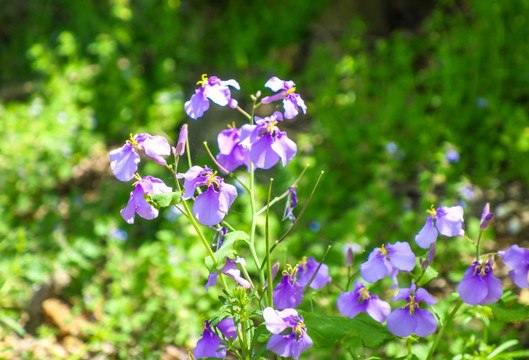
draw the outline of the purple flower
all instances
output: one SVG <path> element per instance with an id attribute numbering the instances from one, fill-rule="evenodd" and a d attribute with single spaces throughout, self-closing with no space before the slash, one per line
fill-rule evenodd
<path id="1" fill-rule="evenodd" d="M 456 150 L 452 149 L 448 149 L 445 153 L 445 157 L 447 161 L 451 163 L 455 163 L 459 161 L 460 157 L 460 155 Z"/>
<path id="2" fill-rule="evenodd" d="M 286 309 L 282 311 L 277 311 L 270 307 L 263 309 L 263 316 L 266 328 L 273 334 L 270 338 L 266 348 L 282 357 L 292 357 L 296 360 L 307 349 L 313 345 L 312 339 L 308 336 L 303 317 L 298 315 L 297 311 L 293 309 Z M 291 329 L 291 332 L 286 334 L 282 333 L 287 329 Z"/>
<path id="3" fill-rule="evenodd" d="M 415 266 L 415 256 L 407 242 L 397 242 L 394 244 L 380 247 L 373 250 L 368 257 L 367 261 L 360 266 L 360 272 L 363 279 L 371 284 L 389 275 L 393 278 L 394 284 L 393 288 L 397 287 L 397 281 L 396 277 L 399 270 L 407 272 L 411 271 Z"/>
<path id="4" fill-rule="evenodd" d="M 383 323 L 391 312 L 391 306 L 386 302 L 379 299 L 377 295 L 373 295 L 365 285 L 360 281 L 356 281 L 354 285 L 353 291 L 341 293 L 337 300 L 337 306 L 341 314 L 348 317 L 353 318 L 361 312 L 365 312 L 378 322 Z"/>
<path id="5" fill-rule="evenodd" d="M 284 119 L 280 112 L 274 112 L 272 115 L 263 119 L 255 116 L 255 121 L 256 125 L 252 125 L 248 124 L 241 127 L 241 144 L 249 150 L 250 158 L 253 163 L 257 168 L 268 169 L 275 165 L 281 159 L 283 167 L 296 155 L 297 147 L 295 143 L 287 137 L 286 133 L 279 130 L 276 124 Z"/>
<path id="6" fill-rule="evenodd" d="M 150 176 L 146 176 L 135 183 L 135 189 L 130 194 L 130 198 L 125 208 L 123 208 L 120 212 L 123 218 L 127 223 L 132 224 L 134 223 L 135 213 L 136 213 L 143 218 L 149 220 L 156 218 L 158 216 L 159 210 L 152 206 L 148 201 L 148 195 L 167 193 L 172 191 L 172 188 L 166 186 L 162 180 Z"/>
<path id="7" fill-rule="evenodd" d="M 503 293 L 502 285 L 500 280 L 493 276 L 492 261 L 482 263 L 475 261 L 467 270 L 464 275 L 458 286 L 458 291 L 462 300 L 466 303 L 472 305 L 481 304 L 479 305 L 484 305 L 496 302 L 500 299 Z"/>
<path id="8" fill-rule="evenodd" d="M 446 207 L 442 206 L 434 209 L 432 204 L 431 209 L 426 211 L 430 214 L 425 224 L 418 234 L 416 235 L 415 240 L 419 247 L 426 249 L 437 239 L 438 232 L 447 237 L 459 236 L 463 236 L 462 222 L 463 224 L 463 208 L 459 206 Z"/>
<path id="9" fill-rule="evenodd" d="M 269 79 L 264 86 L 277 93 L 268 97 L 264 97 L 261 102 L 264 104 L 283 99 L 283 105 L 285 117 L 287 119 L 292 119 L 297 116 L 301 107 L 303 114 L 306 114 L 306 106 L 299 94 L 295 93 L 296 89 L 294 81 L 284 81 L 274 76 Z"/>
<path id="10" fill-rule="evenodd" d="M 167 140 L 161 136 L 153 136 L 147 133 L 143 133 L 138 135 L 130 135 L 130 140 L 126 141 L 125 145 L 110 152 L 109 155 L 111 162 L 111 170 L 119 181 L 128 181 L 132 179 L 137 170 L 137 165 L 140 161 L 139 152 L 153 159 L 160 164 L 166 166 L 166 161 L 162 156 L 170 155 L 171 148 Z"/>
<path id="11" fill-rule="evenodd" d="M 522 248 L 515 244 L 510 247 L 505 251 L 498 252 L 498 256 L 502 257 L 503 261 L 506 265 L 513 269 L 509 273 L 510 277 L 517 286 L 521 288 L 529 288 L 528 276 L 529 270 L 529 250 L 525 248 Z"/>
<path id="12" fill-rule="evenodd" d="M 246 165 L 248 172 L 250 167 L 250 158 L 248 150 L 240 144 L 240 139 L 241 129 L 228 125 L 229 129 L 222 130 L 217 137 L 217 140 L 220 152 L 217 154 L 216 159 L 223 168 L 229 172 L 233 172 L 237 168 L 242 165 Z"/>
<path id="13" fill-rule="evenodd" d="M 177 177 L 185 179 L 184 185 L 185 191 L 181 199 L 186 200 L 192 198 L 195 191 L 199 186 L 207 186 L 206 191 L 196 197 L 193 208 L 193 213 L 200 223 L 204 225 L 215 225 L 221 222 L 229 210 L 230 207 L 237 196 L 237 191 L 234 186 L 226 183 L 211 170 L 207 167 L 203 168 L 199 166 L 193 166 L 184 174 L 178 174 Z"/>
<path id="14" fill-rule="evenodd" d="M 230 86 L 240 91 L 240 87 L 236 80 L 231 79 L 226 81 L 221 81 L 218 77 L 214 76 L 208 78 L 206 74 L 202 74 L 202 80 L 197 82 L 197 85 L 201 85 L 184 105 L 187 115 L 195 120 L 203 116 L 204 112 L 209 109 L 209 100 L 223 107 L 227 105 L 233 108 L 237 108 L 237 101 L 231 98 Z"/>
<path id="15" fill-rule="evenodd" d="M 403 308 L 397 308 L 387 317 L 387 325 L 388 329 L 392 334 L 403 337 L 407 337 L 413 333 L 420 337 L 426 337 L 433 333 L 437 327 L 437 322 L 435 316 L 428 310 L 419 308 L 421 300 L 428 305 L 434 305 L 437 301 L 425 289 L 421 288 L 416 289 L 415 283 L 409 288 L 402 288 L 394 298 L 395 302 L 399 300 L 405 300 L 408 304 Z"/>
<path id="16" fill-rule="evenodd" d="M 250 282 L 244 278 L 241 274 L 240 270 L 237 269 L 236 264 L 242 264 L 244 267 L 246 264 L 243 258 L 232 259 L 227 257 L 226 260 L 225 265 L 222 267 L 221 272 L 226 275 L 230 277 L 238 283 L 242 287 L 246 288 L 250 288 L 251 286 Z M 207 292 L 209 291 L 209 287 L 216 285 L 218 275 L 218 271 L 213 272 L 208 275 L 208 279 L 207 283 L 205 287 Z"/>
<path id="17" fill-rule="evenodd" d="M 486 203 L 483 210 L 480 221 L 480 230 L 483 231 L 487 229 L 494 215 L 490 210 L 490 204 Z"/>
<path id="18" fill-rule="evenodd" d="M 173 153 L 178 156 L 182 156 L 183 155 L 185 151 L 188 134 L 188 125 L 184 124 L 181 129 L 179 135 L 178 141 L 176 146 L 174 149 Z"/>
<path id="19" fill-rule="evenodd" d="M 327 284 L 331 282 L 332 280 L 328 273 L 328 266 L 324 264 L 321 264 L 315 261 L 313 257 L 303 258 L 299 265 L 298 271 L 299 277 L 297 281 L 298 284 L 304 287 L 308 284 L 313 275 L 319 267 L 319 269 L 309 286 L 314 289 L 318 290 L 322 288 Z"/>
<path id="20" fill-rule="evenodd" d="M 303 293 L 304 287 L 296 279 L 296 270 L 291 274 L 284 274 L 279 284 L 277 284 L 273 292 L 273 305 L 279 309 L 295 308 L 301 304 L 303 300 Z"/>
<path id="21" fill-rule="evenodd" d="M 205 328 L 200 339 L 197 343 L 192 355 L 197 359 L 209 357 L 218 358 L 226 358 L 226 349 L 221 338 L 212 330 L 210 321 L 205 321 Z M 227 317 L 216 325 L 217 328 L 223 336 L 227 339 L 231 338 L 234 339 L 237 337 L 237 331 L 233 319 Z"/>

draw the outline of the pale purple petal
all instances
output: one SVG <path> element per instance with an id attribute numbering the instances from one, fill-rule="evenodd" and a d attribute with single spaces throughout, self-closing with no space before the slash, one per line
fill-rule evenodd
<path id="1" fill-rule="evenodd" d="M 132 193 L 131 191 L 129 200 L 125 208 L 123 208 L 120 212 L 120 213 L 122 217 L 128 224 L 132 224 L 134 223 L 135 213 L 135 202 L 133 196 L 133 191 Z"/>
<path id="2" fill-rule="evenodd" d="M 291 356 L 295 359 L 299 359 L 300 355 L 307 349 L 313 345 L 313 341 L 312 340 L 307 334 L 307 333 L 302 334 L 304 335 L 299 336 L 299 338 L 293 342 L 291 349 Z"/>
<path id="3" fill-rule="evenodd" d="M 263 317 L 265 321 L 265 325 L 268 330 L 274 334 L 278 334 L 280 333 L 289 327 L 291 327 L 290 323 L 283 319 L 293 316 L 298 316 L 298 312 L 293 309 L 286 309 L 279 312 L 271 307 L 268 307 L 263 310 Z"/>
<path id="4" fill-rule="evenodd" d="M 290 280 L 290 275 L 285 274 L 287 275 L 283 275 L 282 279 L 279 284 L 277 284 L 273 292 L 273 303 L 276 308 L 281 309 L 291 308 L 295 308 L 301 304 L 303 300 L 303 286 L 294 281 L 293 284 Z"/>
<path id="5" fill-rule="evenodd" d="M 188 125 L 184 124 L 181 129 L 179 135 L 178 141 L 176 146 L 175 149 L 175 155 L 182 156 L 184 153 L 186 148 L 186 144 L 188 135 Z"/>
<path id="6" fill-rule="evenodd" d="M 420 337 L 426 337 L 432 334 L 436 330 L 437 326 L 437 322 L 435 317 L 429 310 L 425 309 L 416 308 L 414 311 L 413 316 L 416 321 L 416 327 L 414 331 L 415 334 Z"/>
<path id="7" fill-rule="evenodd" d="M 513 281 L 518 287 L 523 288 L 529 288 L 528 276 L 529 270 L 529 249 L 519 247 L 517 244 L 514 244 L 505 251 L 503 252 L 499 252 L 499 254 L 502 258 L 505 265 L 513 269 L 509 273 Z"/>
<path id="8" fill-rule="evenodd" d="M 390 332 L 395 335 L 402 337 L 406 337 L 410 335 L 415 331 L 417 324 L 415 319 L 410 314 L 409 309 L 396 308 L 388 317 L 387 320 L 387 327 Z"/>
<path id="9" fill-rule="evenodd" d="M 427 304 L 430 305 L 434 305 L 438 300 L 433 297 L 423 288 L 419 288 L 416 292 L 416 296 L 415 300 L 416 302 L 423 301 Z"/>
<path id="10" fill-rule="evenodd" d="M 203 116 L 204 112 L 209 109 L 209 102 L 207 98 L 204 93 L 204 87 L 199 87 L 201 88 L 196 89 L 194 94 L 191 97 L 189 101 L 184 104 L 185 111 L 188 116 L 195 120 Z"/>
<path id="11" fill-rule="evenodd" d="M 373 294 L 371 299 L 365 300 L 367 302 L 366 311 L 373 319 L 381 323 L 385 321 L 389 315 L 391 311 L 391 307 L 387 302 L 380 299 Z"/>
<path id="12" fill-rule="evenodd" d="M 371 283 L 375 282 L 385 277 L 389 273 L 384 262 L 384 257 L 381 253 L 379 248 L 375 248 L 370 254 L 367 261 L 360 266 L 360 272 L 363 279 L 368 282 Z"/>
<path id="13" fill-rule="evenodd" d="M 128 181 L 132 179 L 137 170 L 137 165 L 140 161 L 140 157 L 134 150 L 134 146 L 128 142 L 122 147 L 114 150 L 109 153 L 109 155 L 111 162 L 111 169 L 114 174 L 118 180 L 123 181 Z"/>
<path id="14" fill-rule="evenodd" d="M 417 286 L 413 283 L 412 283 L 410 288 L 400 288 L 396 296 L 394 296 L 393 301 L 396 302 L 400 300 L 404 300 L 408 301 L 409 296 L 410 298 L 411 293 L 415 291 L 416 287 Z"/>
<path id="15" fill-rule="evenodd" d="M 349 292 L 345 292 L 339 295 L 337 301 L 337 305 L 338 309 L 342 315 L 352 318 L 361 312 L 365 312 L 367 304 L 365 301 L 359 301 L 360 295 L 355 291 L 351 291 Z"/>
<path id="16" fill-rule="evenodd" d="M 245 288 L 250 288 L 251 286 L 250 282 L 241 276 L 241 272 L 237 269 L 235 264 L 234 263 L 231 258 L 226 258 L 226 262 L 222 269 L 221 268 L 222 273 L 223 273 L 235 280 L 239 285 Z"/>
<path id="17" fill-rule="evenodd" d="M 285 132 L 278 132 L 275 141 L 271 144 L 271 148 L 278 154 L 281 159 L 283 167 L 284 166 L 289 162 L 290 162 L 295 155 L 297 151 L 297 146 L 295 142 L 288 138 Z"/>
<path id="18" fill-rule="evenodd" d="M 166 160 L 161 156 L 166 156 L 170 155 L 171 150 L 170 145 L 166 138 L 158 135 L 154 136 L 149 135 L 141 144 L 142 147 L 145 154 L 153 159 L 162 165 L 166 165 Z"/>
<path id="19" fill-rule="evenodd" d="M 227 106 L 230 98 L 230 94 L 229 90 L 225 91 L 227 88 L 220 85 L 217 85 L 213 86 L 206 86 L 204 92 L 205 96 L 210 100 L 216 104 L 220 106 Z"/>
<path id="20" fill-rule="evenodd" d="M 492 269 L 482 278 L 486 284 L 488 291 L 486 297 L 479 302 L 480 305 L 485 305 L 496 302 L 500 299 L 503 294 L 503 290 L 502 285 L 500 280 L 494 277 Z"/>
<path id="21" fill-rule="evenodd" d="M 209 273 L 208 278 L 208 280 L 205 286 L 206 292 L 208 292 L 210 287 L 215 285 L 216 284 L 218 275 L 218 271 L 216 271 L 212 273 Z"/>
<path id="22" fill-rule="evenodd" d="M 264 86 L 268 88 L 274 92 L 276 92 L 280 90 L 287 90 L 285 86 L 285 82 L 274 76 L 273 76 L 266 82 Z"/>
<path id="23" fill-rule="evenodd" d="M 316 262 L 313 257 L 309 257 L 301 267 L 300 271 L 298 272 L 299 276 L 297 283 L 304 287 L 307 285 L 320 263 Z M 327 284 L 331 282 L 331 278 L 328 274 L 328 265 L 322 264 L 319 269 L 316 275 L 312 281 L 309 286 L 314 289 L 318 290 L 322 288 Z"/>
<path id="24" fill-rule="evenodd" d="M 285 118 L 290 120 L 291 119 L 295 118 L 298 114 L 299 113 L 297 104 L 293 101 L 292 100 L 290 96 L 287 96 L 287 97 L 283 99 L 283 103 L 284 113 Z"/>
<path id="25" fill-rule="evenodd" d="M 272 335 L 269 340 L 266 349 L 271 351 L 282 357 L 290 357 L 292 353 L 292 346 L 295 341 L 296 337 L 296 333 L 292 333 L 288 335 Z"/>
<path id="26" fill-rule="evenodd" d="M 220 193 L 214 190 L 213 187 L 209 187 L 205 192 L 197 196 L 194 203 L 193 210 L 193 214 L 201 224 L 210 226 L 215 225 L 221 222 L 226 213 L 220 210 Z"/>
<path id="27" fill-rule="evenodd" d="M 388 245 L 386 247 L 390 263 L 396 268 L 402 271 L 411 271 L 415 267 L 416 261 L 414 253 L 411 250 L 409 243 L 405 242 L 397 242 L 392 245 Z"/>
<path id="28" fill-rule="evenodd" d="M 225 214 L 229 211 L 229 209 L 234 201 L 237 197 L 237 191 L 236 187 L 230 184 L 225 183 L 221 183 L 219 187 L 219 210 Z M 208 190 L 213 188 L 211 186 Z"/>
<path id="29" fill-rule="evenodd" d="M 425 224 L 418 234 L 416 235 L 415 240 L 419 247 L 425 249 L 429 248 L 430 245 L 436 241 L 438 233 L 434 225 L 434 221 L 432 216 L 429 216 Z"/>
<path id="30" fill-rule="evenodd" d="M 193 356 L 197 359 L 210 357 L 215 358 L 226 358 L 226 350 L 223 346 L 222 349 L 220 343 L 222 341 L 219 336 L 214 333 L 211 329 L 207 328 L 202 335 L 201 339 L 198 341 L 196 346 L 193 352 Z"/>
<path id="31" fill-rule="evenodd" d="M 437 209 L 437 219 L 435 224 L 438 230 L 442 235 L 450 237 L 459 235 L 462 229 L 463 215 L 463 208 L 460 206 L 453 206 L 451 207 L 441 207 Z"/>
<path id="32" fill-rule="evenodd" d="M 458 286 L 458 291 L 462 300 L 466 303 L 471 305 L 475 305 L 481 302 L 487 296 L 488 290 L 485 281 L 478 275 L 474 275 L 475 269 L 475 265 L 471 265 L 467 270 L 464 275 Z"/>
<path id="33" fill-rule="evenodd" d="M 224 336 L 225 338 L 230 339 L 228 338 L 236 339 L 237 337 L 237 329 L 235 325 L 234 320 L 231 318 L 226 318 L 219 322 L 216 326 L 221 332 Z"/>
<path id="34" fill-rule="evenodd" d="M 262 98 L 261 102 L 264 104 L 270 103 L 276 101 L 283 99 L 285 97 L 286 91 L 283 91 L 279 92 L 270 96 L 264 97 Z"/>
<path id="35" fill-rule="evenodd" d="M 224 86 L 229 86 L 235 88 L 236 90 L 240 90 L 240 86 L 238 82 L 237 81 L 233 79 L 231 79 L 227 80 L 221 81 L 221 84 Z"/>
<path id="36" fill-rule="evenodd" d="M 225 155 L 229 155 L 233 150 L 235 146 L 239 144 L 240 140 L 240 129 L 234 128 L 229 129 L 225 129 L 220 132 L 217 137 L 217 141 L 220 153 Z"/>
<path id="37" fill-rule="evenodd" d="M 274 140 L 269 133 L 260 137 L 256 142 L 251 145 L 250 152 L 250 158 L 256 167 L 262 169 L 268 169 L 275 165 L 280 159 L 279 155 L 272 149 L 272 145 Z"/>

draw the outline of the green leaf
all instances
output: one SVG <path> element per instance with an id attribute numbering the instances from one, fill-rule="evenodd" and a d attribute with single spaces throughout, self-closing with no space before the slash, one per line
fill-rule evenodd
<path id="1" fill-rule="evenodd" d="M 438 271 L 437 271 L 430 266 L 425 270 L 425 272 L 420 280 L 417 285 L 418 287 L 422 286 L 426 284 L 431 280 L 437 277 L 438 275 Z"/>
<path id="2" fill-rule="evenodd" d="M 226 257 L 235 257 L 236 250 L 234 249 L 235 243 L 239 240 L 248 240 L 249 236 L 245 232 L 241 231 L 234 231 L 227 234 L 226 235 L 224 240 L 220 249 L 215 252 L 215 256 L 217 260 L 217 265 L 215 268 L 213 261 L 209 255 L 205 259 L 205 263 L 210 272 L 213 272 L 220 269 L 224 266 Z"/>
<path id="3" fill-rule="evenodd" d="M 499 320 L 506 322 L 515 322 L 524 320 L 529 318 L 529 307 L 521 304 L 515 303 L 507 305 L 501 299 L 499 302 L 492 304 L 486 305 L 491 308 L 495 317 Z"/>
<path id="4" fill-rule="evenodd" d="M 154 207 L 159 208 L 169 207 L 170 206 L 175 205 L 181 202 L 180 196 L 181 198 L 182 193 L 179 191 L 175 191 L 177 192 L 173 192 L 158 194 L 148 195 L 149 197 L 150 202 Z"/>
<path id="5" fill-rule="evenodd" d="M 368 315 L 364 313 L 359 314 L 353 318 L 330 316 L 326 316 L 302 311 L 300 311 L 303 317 L 307 328 L 307 332 L 312 339 L 316 347 L 322 347 L 324 348 L 331 347 L 345 335 L 359 337 L 365 347 L 369 348 L 373 348 L 377 346 L 385 339 L 391 336 L 385 327 L 373 319 Z"/>

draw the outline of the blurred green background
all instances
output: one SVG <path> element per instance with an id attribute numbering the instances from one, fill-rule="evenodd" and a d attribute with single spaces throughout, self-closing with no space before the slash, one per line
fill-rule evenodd
<path id="1" fill-rule="evenodd" d="M 201 333 L 201 322 L 215 313 L 217 290 L 204 294 L 207 270 L 201 266 L 205 253 L 182 217 L 166 209 L 154 222 L 140 219 L 130 227 L 119 217 L 132 187 L 115 179 L 109 169 L 108 151 L 118 147 L 133 133 L 164 134 L 174 145 L 182 122 L 190 125 L 192 154 L 198 164 L 211 164 L 201 144 L 204 139 L 215 149 L 216 133 L 233 121 L 243 124 L 239 113 L 214 106 L 197 122 L 187 118 L 182 108 L 203 73 L 240 81 L 242 90 L 233 95 L 244 109 L 251 105 L 250 95 L 259 90 L 268 95 L 263 85 L 270 76 L 294 80 L 309 109 L 307 114 L 282 125 L 298 144 L 298 157 L 285 168 L 257 173 L 265 184 L 272 175 L 277 179 L 275 192 L 280 195 L 308 164 L 312 165 L 297 190 L 303 205 L 321 169 L 326 173 L 299 225 L 278 254 L 279 261 L 297 262 L 303 255 L 321 257 L 330 242 L 333 246 L 327 260 L 335 280 L 343 279 L 343 245 L 353 242 L 368 252 L 374 246 L 393 241 L 411 241 L 426 219 L 429 206 L 464 204 L 468 235 L 475 237 L 483 204 L 490 200 L 497 220 L 484 248 L 495 252 L 514 242 L 527 247 L 529 156 L 528 88 L 529 84 L 529 0 L 494 1 L 462 0 L 417 1 L 315 1 L 295 0 L 260 2 L 187 0 L 1 1 L 0 6 L 0 311 L 0 357 L 13 358 L 25 345 L 24 358 L 184 358 Z M 452 290 L 472 257 L 471 243 L 441 243 L 437 268 L 449 277 L 431 288 L 441 298 Z M 503 323 L 490 329 L 489 343 L 507 339 L 524 339 L 528 326 L 506 327 Z M 474 346 L 455 337 L 443 350 L 447 359 Z M 156 164 L 147 164 L 142 170 L 171 183 L 171 176 Z M 248 209 L 237 204 L 229 221 L 245 225 Z M 278 207 L 273 229 L 277 237 L 287 229 Z M 333 310 L 333 295 L 320 294 L 321 306 Z M 390 358 L 400 351 L 389 345 L 380 351 Z M 357 265 L 366 257 L 359 254 Z M 519 345 L 529 347 L 526 339 Z"/>

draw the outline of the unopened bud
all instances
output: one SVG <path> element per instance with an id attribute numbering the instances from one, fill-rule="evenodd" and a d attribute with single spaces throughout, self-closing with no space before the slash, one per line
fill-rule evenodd
<path id="1" fill-rule="evenodd" d="M 181 156 L 183 155 L 185 151 L 188 133 L 188 125 L 184 124 L 181 129 L 179 136 L 178 142 L 174 150 L 175 155 Z"/>

